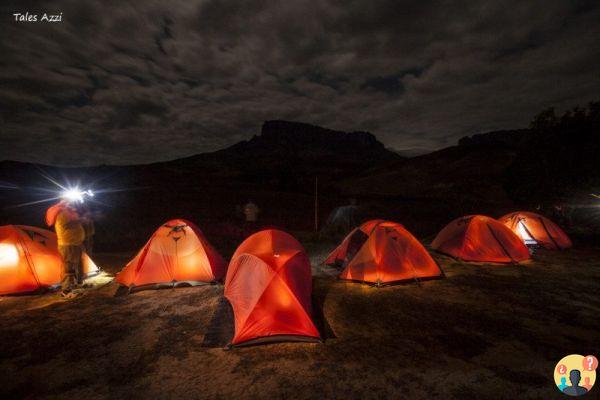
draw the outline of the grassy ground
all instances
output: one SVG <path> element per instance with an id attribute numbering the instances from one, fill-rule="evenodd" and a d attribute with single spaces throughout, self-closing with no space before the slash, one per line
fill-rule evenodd
<path id="1" fill-rule="evenodd" d="M 569 353 L 600 354 L 600 248 L 583 248 L 560 252 L 540 251 L 532 263 L 520 266 L 496 266 L 459 263 L 436 255 L 448 279 L 378 289 L 337 280 L 331 271 L 318 265 L 328 249 L 308 245 L 315 275 L 313 297 L 332 331 L 323 344 L 285 343 L 223 351 L 220 346 L 206 346 L 205 334 L 213 329 L 218 308 L 222 306 L 222 285 L 140 292 L 127 296 L 114 297 L 118 286 L 111 282 L 92 290 L 74 301 L 62 301 L 57 294 L 0 298 L 0 398 L 297 398 L 522 399 L 564 399 L 553 384 L 553 370 L 557 361 Z M 116 272 L 129 255 L 99 255 L 96 260 L 110 273 Z M 587 398 L 598 398 L 599 388 L 594 388 Z"/>

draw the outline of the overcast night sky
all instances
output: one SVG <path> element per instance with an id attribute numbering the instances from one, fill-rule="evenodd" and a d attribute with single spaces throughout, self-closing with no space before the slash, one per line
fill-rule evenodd
<path id="1" fill-rule="evenodd" d="M 219 149 L 259 133 L 263 120 L 280 119 L 306 122 L 340 130 L 366 130 L 375 134 L 386 146 L 399 150 L 413 149 L 432 150 L 454 144 L 462 136 L 491 130 L 526 127 L 534 114 L 552 105 L 562 110 L 600 98 L 600 1 L 423 1 L 401 2 L 397 0 L 344 1 L 324 0 L 298 1 L 185 0 L 179 1 L 73 1 L 4 2 L 0 8 L 0 158 L 73 165 L 141 163 L 171 159 Z M 63 12 L 61 23 L 14 21 L 14 12 L 37 14 Z"/>

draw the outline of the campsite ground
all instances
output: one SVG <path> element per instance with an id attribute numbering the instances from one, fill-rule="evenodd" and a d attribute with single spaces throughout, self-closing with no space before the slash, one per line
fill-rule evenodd
<path id="1" fill-rule="evenodd" d="M 221 350 L 231 332 L 231 321 L 226 321 L 222 285 L 149 291 L 116 297 L 117 286 L 111 282 L 92 290 L 76 300 L 64 301 L 56 294 L 0 298 L 0 398 L 262 398 L 378 398 L 509 399 L 524 398 L 541 399 L 564 398 L 553 385 L 553 367 L 558 360 L 569 353 L 600 354 L 600 295 L 597 284 L 600 280 L 600 248 L 586 247 L 560 252 L 538 251 L 534 261 L 522 266 L 469 265 L 436 255 L 448 278 L 379 289 L 336 280 L 332 271 L 318 265 L 328 248 L 308 244 L 314 271 L 314 302 L 328 324 L 325 343 L 280 343 L 225 351 Z M 110 273 L 116 272 L 130 255 L 99 255 L 96 261 Z"/>

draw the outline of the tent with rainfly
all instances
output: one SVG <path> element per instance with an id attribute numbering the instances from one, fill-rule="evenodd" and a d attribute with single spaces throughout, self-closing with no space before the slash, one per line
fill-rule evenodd
<path id="1" fill-rule="evenodd" d="M 431 248 L 437 251 L 465 261 L 504 263 L 514 263 L 530 259 L 529 251 L 520 238 L 502 223 L 490 217 L 479 215 L 471 215 L 455 219 L 442 229 L 431 244 Z"/>
<path id="2" fill-rule="evenodd" d="M 565 232 L 554 222 L 543 216 L 532 212 L 519 211 L 511 213 L 499 218 L 499 221 L 503 223 L 519 236 L 526 245 L 532 246 L 539 245 L 547 249 L 554 250 L 566 249 L 572 247 L 572 242 Z"/>
<path id="3" fill-rule="evenodd" d="M 442 276 L 442 271 L 420 242 L 407 230 L 399 223 L 381 220 L 371 220 L 354 229 L 328 257 L 324 263 L 344 268 L 339 277 L 343 279 L 363 282 L 379 286 L 409 280 L 429 279 Z"/>
<path id="4" fill-rule="evenodd" d="M 175 219 L 169 221 L 158 228 L 146 244 L 139 252 L 117 275 L 115 281 L 124 286 L 129 287 L 130 291 L 148 288 L 169 287 L 186 284 L 192 286 L 210 283 L 222 279 L 225 273 L 226 263 L 217 251 L 208 243 L 200 229 L 190 222 L 182 219 Z"/>
<path id="5" fill-rule="evenodd" d="M 35 227 L 19 225 L 0 226 L 0 295 L 32 292 L 42 289 L 57 287 L 61 281 L 63 272 L 61 256 L 58 251 L 56 235 L 50 231 Z M 98 273 L 99 269 L 88 256 L 83 254 L 83 270 L 87 277 L 92 276 Z"/>
<path id="6" fill-rule="evenodd" d="M 230 345 L 236 346 L 278 341 L 318 341 L 320 335 L 312 319 L 311 295 L 312 289 L 312 278 L 310 262 L 303 248 L 295 238 L 284 232 L 272 229 L 261 231 L 250 236 L 238 247 L 230 262 L 225 283 L 225 296 L 229 301 L 233 309 L 235 325 L 235 333 Z"/>

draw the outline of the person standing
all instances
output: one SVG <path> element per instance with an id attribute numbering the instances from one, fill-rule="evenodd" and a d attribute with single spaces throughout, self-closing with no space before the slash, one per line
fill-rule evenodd
<path id="1" fill-rule="evenodd" d="M 244 207 L 243 211 L 246 219 L 246 222 L 251 223 L 256 223 L 258 219 L 258 215 L 260 212 L 260 210 L 256 204 L 251 200 L 244 206 Z"/>
<path id="2" fill-rule="evenodd" d="M 83 268 L 82 261 L 83 245 L 85 238 L 85 232 L 79 215 L 76 209 L 68 202 L 64 200 L 48 209 L 46 216 L 46 221 L 49 226 L 54 225 L 57 237 L 58 245 L 58 249 L 62 259 L 64 275 L 61 284 L 62 296 L 68 298 L 75 297 L 74 289 L 83 284 Z"/>
<path id="3" fill-rule="evenodd" d="M 258 206 L 250 199 L 243 207 L 242 211 L 245 219 L 244 225 L 242 229 L 242 236 L 246 237 L 258 230 L 258 217 L 260 210 Z"/>

